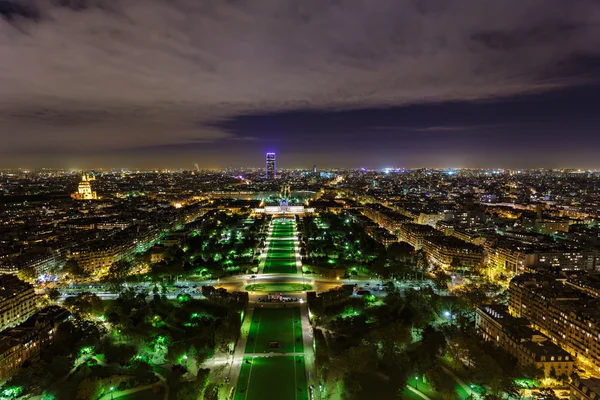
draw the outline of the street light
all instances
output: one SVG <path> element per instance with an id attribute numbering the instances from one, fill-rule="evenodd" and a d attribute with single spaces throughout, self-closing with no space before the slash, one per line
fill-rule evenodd
<path id="1" fill-rule="evenodd" d="M 419 377 L 417 376 L 415 376 L 415 389 L 418 390 L 418 383 Z"/>
<path id="2" fill-rule="evenodd" d="M 111 399 L 114 399 L 114 386 L 111 386 L 110 389 L 111 395 Z"/>

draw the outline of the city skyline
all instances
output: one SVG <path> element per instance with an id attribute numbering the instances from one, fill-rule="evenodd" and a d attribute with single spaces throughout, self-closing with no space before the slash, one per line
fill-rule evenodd
<path id="1" fill-rule="evenodd" d="M 260 155 L 271 149 L 286 156 L 281 167 L 311 166 L 336 167 L 549 167 L 600 168 L 594 155 L 600 144 L 597 134 L 600 124 L 593 106 L 600 101 L 598 70 L 599 4 L 591 1 L 570 2 L 533 0 L 496 3 L 471 0 L 452 6 L 434 0 L 421 3 L 382 1 L 374 8 L 365 1 L 323 6 L 321 2 L 290 2 L 266 1 L 252 7 L 236 3 L 200 4 L 189 0 L 129 2 L 90 1 L 31 2 L 24 0 L 4 0 L 0 5 L 3 69 L 0 73 L 1 167 L 72 167 L 189 168 L 196 162 L 202 167 L 260 166 Z"/>

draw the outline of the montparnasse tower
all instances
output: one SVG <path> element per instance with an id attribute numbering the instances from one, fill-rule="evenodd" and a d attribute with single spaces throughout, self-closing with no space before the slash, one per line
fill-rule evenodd
<path id="1" fill-rule="evenodd" d="M 71 197 L 76 200 L 93 200 L 97 199 L 97 194 L 94 190 L 93 192 L 90 181 L 95 180 L 96 177 L 90 176 L 86 173 L 84 173 L 80 182 L 78 186 L 77 192 L 72 194 Z"/>

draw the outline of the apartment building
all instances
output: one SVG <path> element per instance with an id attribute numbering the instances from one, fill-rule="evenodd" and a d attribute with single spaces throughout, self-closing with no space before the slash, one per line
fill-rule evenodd
<path id="1" fill-rule="evenodd" d="M 36 306 L 35 295 L 33 287 L 29 284 L 22 281 L 13 275 L 0 275 L 0 331 L 13 327 L 25 321 L 35 312 Z"/>
<path id="2" fill-rule="evenodd" d="M 600 371 L 600 299 L 593 297 L 571 285 L 567 284 L 564 279 L 557 279 L 552 276 L 537 274 L 523 274 L 512 279 L 509 288 L 509 312 L 515 317 L 528 319 L 534 328 L 538 329 L 574 357 L 586 359 Z"/>
<path id="3" fill-rule="evenodd" d="M 430 264 L 438 266 L 447 270 L 471 270 L 479 268 L 483 261 L 483 248 L 470 243 L 465 242 L 457 238 L 448 236 L 441 236 L 433 235 L 422 238 L 422 247 L 426 254 Z"/>
<path id="4" fill-rule="evenodd" d="M 399 240 L 407 243 L 411 245 L 415 250 L 419 250 L 423 248 L 424 239 L 431 236 L 443 236 L 442 232 L 439 231 L 428 225 L 422 225 L 409 223 L 402 225 L 399 231 Z"/>
<path id="5" fill-rule="evenodd" d="M 481 305 L 476 311 L 476 328 L 478 332 L 484 339 L 492 342 L 516 358 L 521 365 L 532 366 L 543 371 L 545 377 L 564 375 L 568 377 L 573 373 L 574 360 L 572 356 L 541 333 L 531 328 L 530 323 L 527 319 L 514 317 L 509 314 L 508 307 L 500 305 Z"/>

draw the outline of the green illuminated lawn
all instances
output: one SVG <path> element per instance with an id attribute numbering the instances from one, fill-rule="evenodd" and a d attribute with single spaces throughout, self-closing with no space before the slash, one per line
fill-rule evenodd
<path id="1" fill-rule="evenodd" d="M 300 309 L 296 307 L 292 308 L 255 308 L 245 350 L 245 353 L 282 353 L 303 352 Z M 279 348 L 269 348 L 270 342 L 279 342 Z"/>
<path id="2" fill-rule="evenodd" d="M 246 286 L 246 291 L 258 292 L 269 293 L 286 293 L 307 291 L 312 289 L 311 285 L 299 283 L 265 283 L 263 284 L 255 284 Z"/>
<path id="3" fill-rule="evenodd" d="M 234 399 L 239 400 L 308 400 L 308 392 L 304 360 L 304 356 L 283 355 L 282 353 L 303 353 L 301 319 L 300 308 L 255 308 L 245 350 L 246 354 L 255 353 L 267 353 L 263 356 L 244 357 Z M 279 342 L 279 349 L 274 349 L 269 347 L 270 342 Z M 271 356 L 270 352 L 277 353 Z"/>
<path id="4" fill-rule="evenodd" d="M 284 224 L 279 220 L 276 219 L 269 244 L 265 265 L 263 271 L 265 273 L 297 273 L 294 240 L 288 239 L 293 237 L 294 231 L 293 225 L 289 222 Z"/>
<path id="5" fill-rule="evenodd" d="M 265 265 L 263 272 L 266 273 L 297 273 L 294 241 L 290 240 L 274 240 L 270 242 L 267 254 Z"/>
<path id="6" fill-rule="evenodd" d="M 235 400 L 308 400 L 308 395 L 304 363 L 304 357 L 300 356 L 296 357 L 290 356 L 275 356 L 273 357 L 246 357 L 243 362 L 239 381 L 236 389 Z"/>

